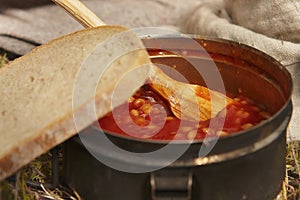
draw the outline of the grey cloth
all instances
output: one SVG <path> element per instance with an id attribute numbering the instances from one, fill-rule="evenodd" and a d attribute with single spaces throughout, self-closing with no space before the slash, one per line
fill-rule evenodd
<path id="1" fill-rule="evenodd" d="M 7 51 L 17 54 L 22 55 L 26 53 L 36 46 L 47 42 L 58 37 L 84 28 L 81 25 L 69 16 L 64 10 L 53 3 L 45 0 L 45 4 L 37 6 L 32 6 L 24 5 L 25 9 L 18 3 L 13 4 L 7 0 L 0 0 L 0 46 Z M 120 1 L 114 0 L 85 0 L 84 3 L 93 11 L 106 23 L 112 25 L 122 25 L 130 28 L 134 28 L 154 26 L 162 26 L 174 28 L 176 24 L 180 24 L 180 20 L 194 7 L 198 5 L 201 1 L 193 0 L 171 0 L 124 0 Z M 29 5 L 33 5 L 42 0 L 31 0 Z M 27 2 L 14 0 L 17 2 Z"/>

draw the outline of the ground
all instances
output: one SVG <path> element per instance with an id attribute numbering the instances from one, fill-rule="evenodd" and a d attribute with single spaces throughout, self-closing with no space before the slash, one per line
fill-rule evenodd
<path id="1" fill-rule="evenodd" d="M 81 198 L 76 192 L 65 186 L 61 185 L 54 188 L 51 187 L 52 179 L 52 152 L 49 151 L 22 168 L 12 176 L 1 182 L 0 183 L 0 200 L 71 200 L 80 200 Z M 287 143 L 286 168 L 286 177 L 280 194 L 276 200 L 299 200 L 300 198 L 300 141 L 296 141 Z M 0 67 L 4 65 L 8 60 L 5 54 L 3 52 L 0 56 Z M 62 166 L 63 154 L 58 146 L 59 152 L 58 151 L 59 163 L 59 170 Z M 61 174 L 61 169 L 58 173 Z"/>

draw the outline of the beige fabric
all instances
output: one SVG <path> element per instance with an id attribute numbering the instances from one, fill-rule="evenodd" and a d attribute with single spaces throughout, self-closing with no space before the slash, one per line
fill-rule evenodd
<path id="1" fill-rule="evenodd" d="M 298 43 L 300 42 L 300 0 L 253 0 L 249 1 L 241 0 L 224 0 L 226 9 L 235 24 L 236 24 L 254 31 L 276 39 Z"/>
<path id="2" fill-rule="evenodd" d="M 191 16 L 187 19 L 185 24 L 183 25 L 186 32 L 190 33 L 206 35 L 232 40 L 252 46 L 267 53 L 275 58 L 285 65 L 292 65 L 300 62 L 300 44 L 296 43 L 299 39 L 299 21 L 299 2 L 289 16 L 286 12 L 287 9 L 291 9 L 292 5 L 296 1 L 285 0 L 285 4 L 280 4 L 284 7 L 276 12 L 263 12 L 269 9 L 270 6 L 277 5 L 284 0 L 280 0 L 254 1 L 225 0 L 225 5 L 222 0 L 214 0 L 202 4 L 195 9 Z M 282 38 L 286 38 L 290 40 L 295 40 L 295 42 L 286 41 L 281 39 L 275 39 L 279 37 Z M 283 23 L 291 19 L 296 19 L 291 23 Z M 276 15 L 281 15 L 281 19 L 277 21 Z M 279 33 L 275 30 L 281 30 L 281 35 L 278 36 Z M 235 17 L 230 18 L 230 14 Z M 268 28 L 264 25 L 268 23 Z M 274 31 L 269 30 L 274 28 Z"/>
<path id="3" fill-rule="evenodd" d="M 241 0 L 215 0 L 213 1 L 208 1 L 195 8 L 193 12 L 185 21 L 183 28 L 187 33 L 199 34 L 222 38 L 232 40 L 252 46 L 272 56 L 286 66 L 291 73 L 294 85 L 294 89 L 292 98 L 293 102 L 293 112 L 291 122 L 289 126 L 288 135 L 288 140 L 300 140 L 300 127 L 298 122 L 300 117 L 300 66 L 300 0 Z"/>

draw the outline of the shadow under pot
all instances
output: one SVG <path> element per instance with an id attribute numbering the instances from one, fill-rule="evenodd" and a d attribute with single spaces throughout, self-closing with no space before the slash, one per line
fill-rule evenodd
<path id="1" fill-rule="evenodd" d="M 268 115 L 258 123 L 246 128 L 234 129 L 239 131 L 230 134 L 230 127 L 224 131 L 209 137 L 210 128 L 218 125 L 211 120 L 206 137 L 203 138 L 203 131 L 189 139 L 177 137 L 170 138 L 161 136 L 161 138 L 137 138 L 108 129 L 114 123 L 107 118 L 105 122 L 99 120 L 102 130 L 97 125 L 92 125 L 64 144 L 64 181 L 73 188 L 85 199 L 102 199 L 117 200 L 121 199 L 138 200 L 190 199 L 195 200 L 238 200 L 242 199 L 257 200 L 273 200 L 280 191 L 285 175 L 286 131 L 291 115 L 292 108 L 291 99 L 292 84 L 290 74 L 282 65 L 268 55 L 250 47 L 229 41 L 198 36 L 191 38 L 173 37 L 148 38 L 143 41 L 148 50 L 153 62 L 163 69 L 168 75 L 177 80 L 187 80 L 191 83 L 203 85 L 218 91 L 224 90 L 238 100 L 249 99 L 249 106 Z M 233 122 L 235 118 L 230 118 L 221 125 Z M 166 130 L 164 134 L 169 134 Z"/>

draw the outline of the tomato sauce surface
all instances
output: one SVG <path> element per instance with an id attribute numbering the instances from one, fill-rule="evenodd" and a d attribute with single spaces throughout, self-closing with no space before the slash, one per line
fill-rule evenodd
<path id="1" fill-rule="evenodd" d="M 270 117 L 270 113 L 266 112 L 263 108 L 248 98 L 241 96 L 234 96 L 229 94 L 228 96 L 235 99 L 236 103 L 228 105 L 226 108 L 226 112 L 222 111 L 215 117 L 209 120 L 197 122 L 186 120 L 181 120 L 175 117 L 172 113 L 167 102 L 148 85 L 144 85 L 132 96 L 128 102 L 118 107 L 103 117 L 98 120 L 100 127 L 105 131 L 116 134 L 119 134 L 131 137 L 152 139 L 157 140 L 194 140 L 203 139 L 206 137 L 220 137 L 233 134 L 239 131 L 251 128 L 262 121 Z"/>

